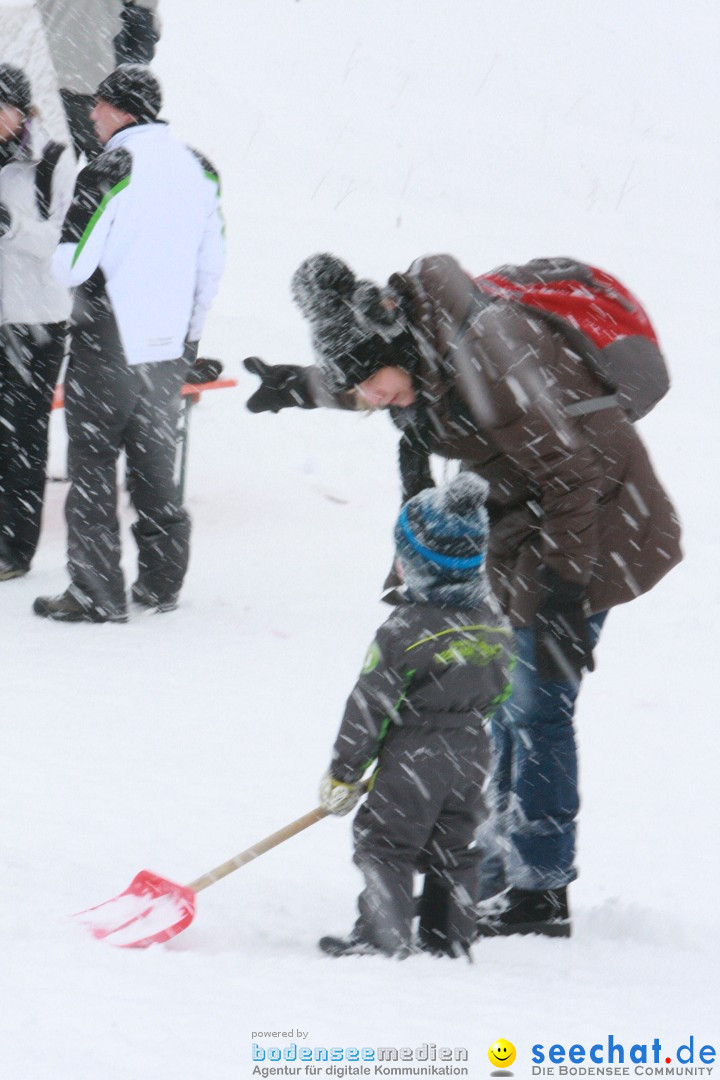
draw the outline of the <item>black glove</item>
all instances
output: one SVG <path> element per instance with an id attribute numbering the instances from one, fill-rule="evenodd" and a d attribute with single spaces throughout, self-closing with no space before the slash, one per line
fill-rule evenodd
<path id="1" fill-rule="evenodd" d="M 11 224 L 11 219 L 10 214 L 6 206 L 2 203 L 0 203 L 0 239 L 10 230 Z"/>
<path id="2" fill-rule="evenodd" d="M 431 471 L 429 446 L 418 432 L 411 428 L 404 432 L 398 444 L 398 456 L 402 489 L 402 500 L 403 504 L 415 495 L 428 488 L 434 487 L 435 483 Z"/>
<path id="3" fill-rule="evenodd" d="M 121 13 L 121 30 L 114 40 L 116 64 L 136 64 L 149 65 L 152 61 L 159 36 L 159 30 L 152 11 L 136 4 L 133 0 L 124 0 Z"/>
<path id="4" fill-rule="evenodd" d="M 185 379 L 186 383 L 195 384 L 207 383 L 216 381 L 222 373 L 223 369 L 223 365 L 220 360 L 208 358 L 200 357 L 195 360 L 193 365 L 188 372 Z"/>
<path id="5" fill-rule="evenodd" d="M 316 403 L 312 398 L 306 382 L 305 367 L 293 365 L 268 365 L 258 357 L 250 357 L 243 361 L 245 368 L 260 377 L 261 385 L 245 404 L 248 410 L 254 413 L 269 411 L 275 414 L 285 407 L 316 408 Z"/>
<path id="6" fill-rule="evenodd" d="M 541 577 L 544 592 L 536 612 L 534 624 L 536 633 L 536 670 L 540 679 L 576 683 L 580 680 L 583 670 L 594 671 L 590 633 L 585 610 L 586 592 L 584 585 L 565 580 L 554 571 L 544 568 Z"/>

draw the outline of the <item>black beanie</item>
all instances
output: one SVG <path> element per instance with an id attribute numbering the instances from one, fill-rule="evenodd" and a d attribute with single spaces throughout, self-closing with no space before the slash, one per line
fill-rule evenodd
<path id="1" fill-rule="evenodd" d="M 96 98 L 128 113 L 140 122 L 148 122 L 156 119 L 162 104 L 162 98 L 160 86 L 154 75 L 148 67 L 140 64 L 125 64 L 117 68 L 100 83 L 95 94 Z"/>
<path id="2" fill-rule="evenodd" d="M 9 64 L 0 64 L 0 106 L 10 106 L 16 108 L 25 115 L 29 113 L 32 106 L 32 99 L 30 82 L 22 70 Z"/>
<path id="3" fill-rule="evenodd" d="M 325 383 L 331 391 L 336 392 L 353 388 L 387 365 L 413 369 L 415 353 L 412 337 L 398 306 L 383 303 L 390 295 L 371 281 L 357 280 L 352 270 L 340 259 L 328 252 L 308 257 L 293 274 L 291 285 L 293 298 L 311 325 L 316 364 Z"/>

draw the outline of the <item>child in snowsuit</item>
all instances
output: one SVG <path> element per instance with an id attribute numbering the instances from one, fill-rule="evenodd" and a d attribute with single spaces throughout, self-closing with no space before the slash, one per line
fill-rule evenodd
<path id="1" fill-rule="evenodd" d="M 374 953 L 403 956 L 411 949 L 411 927 L 416 907 L 413 891 L 414 872 L 425 873 L 417 945 L 430 952 L 455 956 L 467 952 L 475 934 L 474 907 L 478 899 L 478 864 L 482 851 L 471 846 L 476 828 L 485 814 L 483 792 L 489 761 L 489 745 L 484 723 L 509 693 L 512 634 L 491 591 L 484 567 L 488 527 L 485 480 L 464 472 L 443 489 L 427 489 L 407 502 L 395 527 L 397 564 L 404 582 L 403 602 L 378 630 L 358 681 L 349 698 L 334 748 L 330 769 L 321 782 L 320 800 L 329 813 L 344 814 L 351 810 L 362 794 L 361 777 L 377 758 L 368 796 L 354 821 L 355 862 L 365 876 L 365 887 L 359 898 L 359 917 L 348 939 L 325 937 L 319 942 L 322 950 L 334 956 Z"/>

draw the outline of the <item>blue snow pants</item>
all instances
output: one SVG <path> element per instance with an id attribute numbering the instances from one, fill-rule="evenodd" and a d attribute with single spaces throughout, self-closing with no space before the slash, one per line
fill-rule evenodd
<path id="1" fill-rule="evenodd" d="M 486 854 L 481 873 L 482 896 L 488 896 L 505 884 L 528 890 L 558 889 L 575 879 L 576 818 L 579 809 L 577 752 L 573 721 L 575 707 L 580 685 L 539 679 L 535 667 L 535 631 L 533 627 L 515 629 L 517 658 L 511 697 L 491 724 L 492 765 L 491 824 L 478 839 Z M 588 621 L 593 647 L 597 642 L 607 611 L 591 616 Z"/>

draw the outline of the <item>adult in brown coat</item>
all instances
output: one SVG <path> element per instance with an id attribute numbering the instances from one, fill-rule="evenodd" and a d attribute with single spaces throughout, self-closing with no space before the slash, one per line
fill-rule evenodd
<path id="1" fill-rule="evenodd" d="M 314 367 L 269 366 L 254 358 L 245 365 L 261 377 L 261 386 L 247 403 L 251 411 L 277 411 L 285 406 L 358 405 L 386 408 L 402 433 L 399 447 L 404 500 L 433 483 L 429 460 L 431 453 L 459 461 L 489 481 L 490 534 L 488 564 L 492 586 L 517 633 L 518 657 L 511 700 L 493 727 L 496 827 L 507 888 L 480 920 L 481 934 L 538 932 L 566 936 L 570 929 L 566 887 L 575 877 L 575 821 L 578 803 L 573 713 L 583 671 L 593 667 L 592 652 L 608 610 L 647 591 L 681 560 L 679 522 L 636 430 L 619 405 L 593 410 L 604 389 L 563 330 L 511 300 L 483 298 L 470 278 L 450 255 L 428 256 L 415 261 L 407 273 L 392 275 L 386 289 L 356 280 L 350 269 L 332 255 L 317 255 L 305 261 L 293 277 L 293 294 L 312 327 L 316 363 Z"/>

